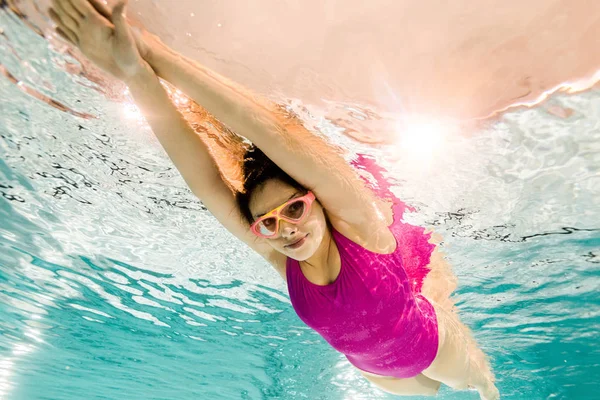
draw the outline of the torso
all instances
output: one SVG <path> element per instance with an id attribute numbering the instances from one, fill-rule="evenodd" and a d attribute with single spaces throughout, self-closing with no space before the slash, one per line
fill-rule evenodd
<path id="1" fill-rule="evenodd" d="M 414 267 L 410 249 L 393 245 L 389 252 L 380 251 L 386 235 L 382 233 L 376 251 L 368 249 L 331 227 L 332 239 L 336 245 L 336 255 L 340 260 L 341 267 L 333 271 L 334 263 L 329 263 L 317 277 L 328 279 L 317 282 L 313 281 L 298 261 L 288 258 L 286 265 L 287 286 L 293 308 L 302 321 L 317 332 L 334 348 L 344 354 L 355 367 L 374 374 L 404 378 L 413 377 L 429 366 L 437 354 L 438 338 L 435 311 L 429 302 L 421 295 L 419 286 L 426 256 L 419 260 L 420 264 Z M 385 229 L 395 238 L 402 233 L 402 225 L 393 224 Z"/>

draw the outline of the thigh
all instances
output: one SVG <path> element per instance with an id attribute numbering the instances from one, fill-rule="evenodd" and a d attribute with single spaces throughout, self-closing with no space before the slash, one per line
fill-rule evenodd
<path id="1" fill-rule="evenodd" d="M 468 328 L 459 321 L 457 316 L 454 312 L 450 312 L 441 307 L 434 305 L 438 322 L 439 340 L 439 346 L 437 355 L 435 359 L 429 367 L 423 371 L 424 375 L 430 378 L 441 382 L 456 389 L 466 389 L 469 383 L 470 367 L 470 354 L 469 335 Z"/>

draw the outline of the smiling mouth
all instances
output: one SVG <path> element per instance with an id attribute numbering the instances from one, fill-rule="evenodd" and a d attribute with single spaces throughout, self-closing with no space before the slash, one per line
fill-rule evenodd
<path id="1" fill-rule="evenodd" d="M 290 244 L 283 246 L 286 247 L 292 247 L 300 242 L 306 238 L 309 234 L 307 233 L 305 236 Z"/>

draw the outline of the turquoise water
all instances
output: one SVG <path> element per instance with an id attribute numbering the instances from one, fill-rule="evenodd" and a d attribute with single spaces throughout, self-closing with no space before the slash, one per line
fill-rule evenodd
<path id="1" fill-rule="evenodd" d="M 127 107 L 98 93 L 96 84 L 64 71 L 65 62 L 77 63 L 26 28 L 20 20 L 0 10 L 0 60 L 4 68 L 23 83 L 19 86 L 0 75 L 0 399 L 377 399 L 394 398 L 368 385 L 350 365 L 296 317 L 280 277 L 265 263 L 226 232 L 190 193 L 145 125 Z M 553 97 L 547 104 L 574 111 L 565 119 L 548 112 L 548 106 L 510 113 L 471 137 L 449 137 L 426 163 L 405 163 L 411 149 L 365 147 L 349 140 L 327 121 L 321 123 L 322 131 L 340 145 L 375 155 L 397 180 L 396 194 L 418 210 L 407 217 L 412 222 L 433 228 L 445 238 L 442 245 L 461 283 L 455 295 L 463 318 L 491 358 L 503 399 L 598 399 L 600 302 L 600 155 L 600 92 L 593 91 L 578 95 Z M 78 112 L 98 116 L 88 119 L 54 108 L 23 91 L 24 84 Z M 441 389 L 440 399 L 477 399 L 477 394 Z"/>

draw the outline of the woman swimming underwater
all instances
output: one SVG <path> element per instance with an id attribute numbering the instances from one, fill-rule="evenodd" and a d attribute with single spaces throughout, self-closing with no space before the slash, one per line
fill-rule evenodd
<path id="1" fill-rule="evenodd" d="M 397 395 L 435 395 L 442 383 L 457 389 L 476 388 L 482 399 L 499 399 L 488 362 L 466 326 L 460 322 L 446 291 L 449 284 L 438 270 L 444 262 L 436 251 L 427 253 L 427 262 L 415 269 L 408 267 L 406 241 L 403 236 L 399 216 L 393 214 L 392 207 L 367 188 L 350 165 L 327 143 L 292 119 L 284 117 L 275 105 L 260 99 L 228 80 L 173 51 L 152 36 L 134 34 L 124 16 L 124 1 L 111 10 L 98 0 L 53 0 L 50 15 L 57 25 L 57 32 L 98 66 L 124 82 L 158 139 L 192 191 L 223 226 L 265 258 L 286 280 L 292 305 L 300 318 L 350 361 L 364 377 L 383 390 Z M 244 179 L 242 191 L 234 194 L 221 174 L 218 165 L 205 144 L 174 106 L 158 77 L 173 83 L 224 124 L 253 143 L 246 153 L 243 166 Z"/>

